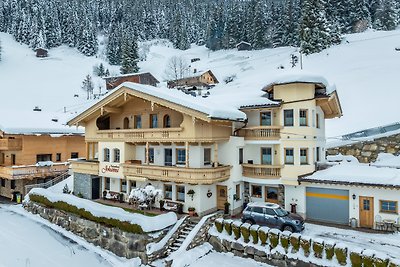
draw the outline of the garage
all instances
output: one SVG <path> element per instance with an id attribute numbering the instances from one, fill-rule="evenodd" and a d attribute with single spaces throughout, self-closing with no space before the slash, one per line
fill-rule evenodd
<path id="1" fill-rule="evenodd" d="M 324 222 L 342 224 L 349 224 L 349 191 L 347 190 L 332 189 L 312 187 L 306 187 L 306 213 L 307 219 Z"/>

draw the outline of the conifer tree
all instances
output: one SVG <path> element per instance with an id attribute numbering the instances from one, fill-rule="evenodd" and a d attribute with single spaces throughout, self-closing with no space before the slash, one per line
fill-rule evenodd
<path id="1" fill-rule="evenodd" d="M 133 38 L 127 38 L 124 42 L 122 48 L 122 56 L 121 69 L 120 67 L 121 74 L 134 73 L 138 72 L 139 70 L 137 63 L 139 59 L 138 52 L 138 46 L 136 40 L 133 40 Z"/>
<path id="2" fill-rule="evenodd" d="M 2 44 L 0 39 L 0 62 L 2 59 Z"/>
<path id="3" fill-rule="evenodd" d="M 82 30 L 78 45 L 78 50 L 83 54 L 87 56 L 94 56 L 97 52 L 98 47 L 97 42 L 95 31 L 92 27 L 88 20 L 87 20 Z"/>
<path id="4" fill-rule="evenodd" d="M 350 21 L 352 29 L 352 32 L 358 32 L 362 31 L 367 27 L 370 25 L 371 21 L 370 15 L 368 10 L 367 5 L 365 0 L 352 0 L 350 7 L 353 7 L 350 11 L 350 17 L 351 21 Z"/>

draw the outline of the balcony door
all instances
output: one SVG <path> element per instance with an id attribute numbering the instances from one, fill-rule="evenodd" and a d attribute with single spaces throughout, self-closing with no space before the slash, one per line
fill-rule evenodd
<path id="1" fill-rule="evenodd" d="M 164 151 L 164 158 L 165 166 L 172 166 L 172 149 L 170 148 L 166 148 Z"/>
<path id="2" fill-rule="evenodd" d="M 263 147 L 265 148 L 261 148 L 261 164 L 264 165 L 272 165 L 272 148 L 268 147 Z"/>

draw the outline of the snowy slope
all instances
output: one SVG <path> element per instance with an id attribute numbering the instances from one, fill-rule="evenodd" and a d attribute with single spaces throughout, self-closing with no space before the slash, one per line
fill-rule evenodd
<path id="1" fill-rule="evenodd" d="M 358 130 L 399 121 L 400 115 L 395 111 L 399 95 L 398 89 L 400 82 L 400 53 L 393 49 L 400 45 L 400 29 L 387 32 L 368 31 L 364 33 L 348 35 L 342 44 L 303 58 L 303 64 L 305 72 L 324 76 L 331 85 L 336 83 L 344 114 L 342 118 L 327 121 L 327 136 L 335 136 Z M 0 107 L 0 112 L 15 113 L 15 109 L 31 111 L 34 106 L 40 106 L 44 112 L 61 112 L 65 106 L 69 113 L 75 113 L 87 107 L 93 101 L 87 101 L 85 94 L 80 88 L 82 81 L 87 74 L 91 73 L 94 65 L 105 61 L 95 57 L 85 57 L 73 49 L 64 46 L 49 50 L 50 57 L 46 59 L 37 59 L 28 47 L 16 43 L 9 35 L 0 33 L 0 38 L 3 44 L 3 59 L 0 63 L 0 78 L 3 96 L 10 100 Z M 190 58 L 200 58 L 200 61 L 191 64 L 191 70 L 197 69 L 198 73 L 211 69 L 221 83 L 214 88 L 210 97 L 213 102 L 236 105 L 237 100 L 250 102 L 259 101 L 262 94 L 261 88 L 273 81 L 282 74 L 294 72 L 290 66 L 290 56 L 293 52 L 298 55 L 297 48 L 288 47 L 250 51 L 223 50 L 213 52 L 204 47 L 193 45 L 191 49 L 184 51 L 174 49 L 160 43 L 151 47 L 146 61 L 138 63 L 143 72 L 150 71 L 159 81 L 166 81 L 165 68 L 170 57 L 175 55 L 183 56 L 190 62 Z M 228 86 L 222 81 L 229 76 L 237 76 Z M 100 79 L 96 79 L 95 88 L 105 85 Z M 118 67 L 112 67 L 111 74 L 118 73 Z M 80 94 L 77 99 L 73 94 Z M 159 86 L 165 86 L 164 82 Z M 277 68 L 281 66 L 285 69 Z"/>

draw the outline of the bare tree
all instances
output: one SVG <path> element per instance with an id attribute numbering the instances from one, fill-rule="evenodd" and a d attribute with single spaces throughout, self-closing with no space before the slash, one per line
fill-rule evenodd
<path id="1" fill-rule="evenodd" d="M 188 76 L 189 76 L 190 71 L 190 67 L 187 60 L 184 57 L 180 56 L 173 56 L 168 60 L 165 71 L 165 76 L 166 80 L 173 81 L 184 78 Z"/>
<path id="2" fill-rule="evenodd" d="M 93 96 L 93 91 L 94 87 L 92 79 L 93 78 L 89 75 L 88 74 L 82 83 L 81 89 L 87 92 L 87 99 L 91 99 Z"/>

